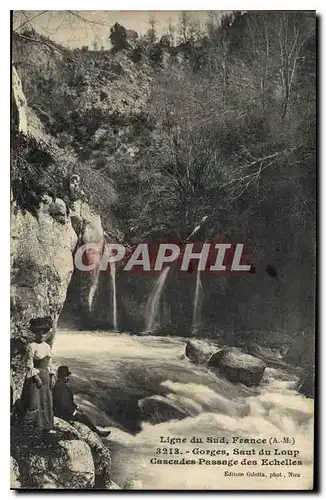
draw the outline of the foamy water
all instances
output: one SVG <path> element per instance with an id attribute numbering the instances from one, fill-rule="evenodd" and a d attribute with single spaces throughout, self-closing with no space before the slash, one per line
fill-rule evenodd
<path id="1" fill-rule="evenodd" d="M 112 287 L 112 313 L 113 321 L 114 331 L 118 331 L 118 327 L 117 306 L 116 285 L 116 267 L 114 262 L 110 262 L 110 272 Z"/>
<path id="2" fill-rule="evenodd" d="M 201 311 L 203 296 L 201 277 L 201 272 L 198 265 L 198 267 L 196 275 L 196 282 L 194 300 L 193 311 L 192 326 L 192 330 L 195 334 L 197 332 L 200 325 L 201 319 Z"/>
<path id="3" fill-rule="evenodd" d="M 229 382 L 206 369 L 194 366 L 184 357 L 185 339 L 166 337 L 138 337 L 121 334 L 78 332 L 58 332 L 53 349 L 55 364 L 67 364 L 73 373 L 71 382 L 77 401 L 96 423 L 114 426 L 108 442 L 111 451 L 113 480 L 122 486 L 135 479 L 142 489 L 271 489 L 306 489 L 312 486 L 313 438 L 313 401 L 295 392 L 297 377 L 283 370 L 267 368 L 260 388 L 249 388 Z M 243 455 L 239 457 L 231 456 L 235 448 L 246 450 L 255 449 L 257 453 L 262 449 L 274 451 L 275 447 L 286 449 L 298 450 L 303 466 L 291 466 L 259 467 L 240 465 L 227 467 L 222 465 L 162 465 L 149 463 L 152 458 L 221 459 L 260 460 L 261 456 Z M 295 438 L 295 444 L 269 444 L 264 445 L 232 444 L 232 437 L 249 438 L 275 438 L 281 441 L 284 437 Z M 171 438 L 187 438 L 188 442 L 172 446 L 160 443 L 160 439 L 167 436 Z M 199 448 L 203 454 L 208 450 L 224 450 L 230 455 L 224 456 L 194 455 L 194 448 Z M 207 436 L 224 437 L 229 444 L 206 444 Z M 231 477 L 223 475 L 225 471 L 244 473 L 244 477 Z M 142 407 L 151 408 L 152 404 L 154 415 L 142 414 Z M 265 477 L 250 477 L 246 473 L 265 472 Z M 168 420 L 163 411 L 166 407 L 170 409 L 173 420 Z M 168 455 L 157 454 L 157 448 L 167 448 Z M 203 443 L 195 444 L 189 442 L 192 437 L 202 439 Z M 272 471 L 281 473 L 283 477 L 269 477 Z M 169 450 L 179 448 L 179 455 L 170 454 Z M 291 471 L 299 473 L 300 477 L 288 477 Z M 275 456 L 262 456 L 271 460 Z"/>

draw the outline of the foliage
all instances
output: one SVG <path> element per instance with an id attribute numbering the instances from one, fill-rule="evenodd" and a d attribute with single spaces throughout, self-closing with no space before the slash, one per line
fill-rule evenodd
<path id="1" fill-rule="evenodd" d="M 309 12 L 230 12 L 217 20 L 213 15 L 205 28 L 196 24 L 186 12 L 181 16 L 177 34 L 172 28 L 158 42 L 154 21 L 145 37 L 138 37 L 117 23 L 111 29 L 112 50 L 65 50 L 43 39 L 33 43 L 36 33 L 28 34 L 18 40 L 14 53 L 21 61 L 20 73 L 28 101 L 60 148 L 74 158 L 74 168 L 81 172 L 90 197 L 101 214 L 106 216 L 113 205 L 114 222 L 128 238 L 139 239 L 157 231 L 187 235 L 204 215 L 208 215 L 210 234 L 253 240 L 258 269 L 272 262 L 281 267 L 280 276 L 265 288 L 258 279 L 252 286 L 241 282 L 237 289 L 238 296 L 252 296 L 250 311 L 243 312 L 243 323 L 264 325 L 267 305 L 276 300 L 278 313 L 269 305 L 270 322 L 276 321 L 279 330 L 295 330 L 306 323 L 312 329 L 312 293 L 308 283 L 313 270 L 315 247 L 316 135 L 315 126 L 315 61 L 316 57 L 315 16 Z M 235 289 L 230 282 L 225 296 L 229 301 Z M 294 300 L 286 302 L 287 293 Z"/>
<path id="2" fill-rule="evenodd" d="M 117 51 L 121 50 L 129 48 L 128 47 L 127 36 L 127 32 L 125 28 L 123 26 L 116 22 L 112 28 L 110 30 L 110 40 L 114 49 Z"/>
<path id="3" fill-rule="evenodd" d="M 56 149 L 41 141 L 29 136 L 19 134 L 13 138 L 11 145 L 11 184 L 14 198 L 17 202 L 18 206 L 24 210 L 29 210 L 33 212 L 39 205 L 41 198 L 45 194 L 55 197 L 60 188 L 62 180 L 67 174 L 66 164 L 58 165 L 55 163 Z"/>

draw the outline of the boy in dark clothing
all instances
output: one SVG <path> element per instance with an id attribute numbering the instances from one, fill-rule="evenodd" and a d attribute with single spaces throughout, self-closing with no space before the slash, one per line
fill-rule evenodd
<path id="1" fill-rule="evenodd" d="M 53 390 L 53 401 L 54 415 L 57 417 L 67 421 L 76 421 L 81 422 L 88 426 L 93 431 L 102 437 L 106 437 L 112 432 L 108 430 L 96 427 L 85 414 L 84 415 L 75 403 L 72 391 L 67 384 L 71 373 L 67 366 L 60 366 L 57 373 L 58 377 L 57 381 Z"/>

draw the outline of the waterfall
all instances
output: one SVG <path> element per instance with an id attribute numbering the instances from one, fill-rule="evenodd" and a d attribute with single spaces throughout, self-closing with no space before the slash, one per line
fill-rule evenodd
<path id="1" fill-rule="evenodd" d="M 88 302 L 89 314 L 93 313 L 92 312 L 92 308 L 95 294 L 97 289 L 99 278 L 99 274 L 100 270 L 98 266 L 94 271 L 94 275 L 92 272 L 92 278 L 91 276 L 92 282 L 88 296 Z"/>
<path id="2" fill-rule="evenodd" d="M 110 262 L 110 273 L 112 285 L 112 311 L 114 331 L 118 331 L 117 310 L 116 286 L 116 267 L 114 262 Z"/>
<path id="3" fill-rule="evenodd" d="M 192 330 L 195 335 L 197 333 L 201 323 L 201 312 L 202 300 L 203 296 L 202 291 L 201 272 L 199 269 L 199 264 L 198 266 L 196 276 L 196 283 L 194 301 L 193 313 L 192 324 Z"/>
<path id="4" fill-rule="evenodd" d="M 147 323 L 146 332 L 151 332 L 156 318 L 160 299 L 162 292 L 170 267 L 166 267 L 161 273 L 159 277 L 152 293 L 148 301 L 149 311 L 148 319 Z"/>

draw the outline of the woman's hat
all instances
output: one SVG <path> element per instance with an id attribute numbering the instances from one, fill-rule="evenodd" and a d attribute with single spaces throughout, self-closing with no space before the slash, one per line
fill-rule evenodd
<path id="1" fill-rule="evenodd" d="M 45 333 L 49 331 L 53 326 L 53 322 L 51 317 L 49 316 L 45 316 L 47 317 L 37 318 L 31 319 L 29 324 L 30 330 L 34 333 L 38 333 L 43 332 Z"/>

